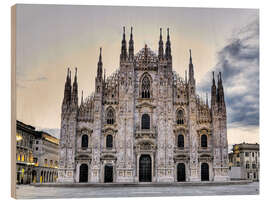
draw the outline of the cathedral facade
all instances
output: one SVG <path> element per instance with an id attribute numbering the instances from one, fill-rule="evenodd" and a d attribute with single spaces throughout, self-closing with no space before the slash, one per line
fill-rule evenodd
<path id="1" fill-rule="evenodd" d="M 79 103 L 78 98 L 77 68 L 72 85 L 71 78 L 71 71 L 68 69 L 62 106 L 58 179 L 58 183 L 77 183 L 81 182 L 98 183 L 114 182 L 118 183 L 163 182 L 174 182 L 187 181 L 191 182 L 206 181 L 228 181 L 228 153 L 226 108 L 221 73 L 217 75 L 217 87 L 213 73 L 211 92 L 211 105 L 208 105 L 208 100 L 204 101 L 196 94 L 196 81 L 194 77 L 194 68 L 190 50 L 190 55 L 188 71 L 183 79 L 173 70 L 169 29 L 167 29 L 167 37 L 165 47 L 163 43 L 161 28 L 157 55 L 146 45 L 135 55 L 132 27 L 128 44 L 124 27 L 122 40 L 119 69 L 108 78 L 104 74 L 101 48 L 98 62 L 95 83 L 95 92 L 84 100 L 83 95 Z"/>

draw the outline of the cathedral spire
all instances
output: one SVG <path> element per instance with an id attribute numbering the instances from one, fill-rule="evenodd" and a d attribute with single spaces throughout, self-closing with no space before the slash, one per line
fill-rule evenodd
<path id="1" fill-rule="evenodd" d="M 212 72 L 213 76 L 213 81 L 211 89 L 211 107 L 213 110 L 214 105 L 215 107 L 217 97 L 216 92 L 216 87 L 215 80 L 214 71 Z"/>
<path id="2" fill-rule="evenodd" d="M 69 77 L 69 68 L 68 66 L 66 79 L 66 84 L 67 84 Z"/>
<path id="3" fill-rule="evenodd" d="M 125 27 L 123 27 L 123 36 L 122 43 L 121 52 L 120 59 L 125 61 L 127 57 L 127 49 L 126 45 L 125 32 Z"/>
<path id="4" fill-rule="evenodd" d="M 71 95 L 71 84 L 70 75 L 70 71 L 69 67 L 68 67 L 66 79 L 64 91 L 64 96 L 63 103 L 67 104 L 70 103 Z"/>
<path id="5" fill-rule="evenodd" d="M 133 27 L 131 27 L 131 30 L 129 44 L 129 60 L 133 60 L 134 56 L 134 46 L 133 35 L 132 30 L 133 32 Z"/>
<path id="6" fill-rule="evenodd" d="M 97 77 L 100 81 L 102 78 L 102 71 L 103 73 L 102 66 L 103 66 L 102 59 L 102 47 L 100 47 L 99 61 L 98 62 L 97 67 L 98 65 L 97 72 Z"/>
<path id="7" fill-rule="evenodd" d="M 162 34 L 162 28 L 160 28 L 160 33 L 159 48 L 158 57 L 160 60 L 163 59 L 164 55 L 163 45 Z"/>
<path id="8" fill-rule="evenodd" d="M 218 82 L 217 80 L 217 99 L 216 100 L 219 105 L 220 99 L 220 75 L 218 72 L 217 78 Z"/>
<path id="9" fill-rule="evenodd" d="M 72 92 L 72 99 L 73 103 L 77 106 L 78 102 L 78 91 L 77 76 L 77 67 L 75 67 L 75 73 L 73 85 Z"/>
<path id="10" fill-rule="evenodd" d="M 81 107 L 83 104 L 83 91 L 82 89 L 81 100 Z"/>
<path id="11" fill-rule="evenodd" d="M 215 82 L 214 71 L 211 73 L 213 74 L 212 85 L 213 86 L 215 86 Z"/>
<path id="12" fill-rule="evenodd" d="M 75 73 L 73 86 L 76 82 L 77 85 L 77 67 L 75 67 Z"/>
<path id="13" fill-rule="evenodd" d="M 71 89 L 71 71 L 69 67 L 68 72 L 68 84 L 70 87 Z"/>
<path id="14" fill-rule="evenodd" d="M 194 70 L 193 66 L 191 53 L 191 49 L 189 50 L 190 56 L 189 71 L 189 81 L 193 81 L 194 79 Z"/>
<path id="15" fill-rule="evenodd" d="M 166 45 L 165 56 L 167 60 L 170 60 L 172 58 L 171 55 L 171 45 L 169 32 L 169 28 L 167 28 L 167 40 Z"/>
<path id="16" fill-rule="evenodd" d="M 222 81 L 221 72 L 219 72 L 218 79 L 218 91 L 217 89 L 218 93 L 218 99 L 217 97 L 218 102 L 221 107 L 224 106 L 225 106 L 224 93 Z"/>
<path id="17" fill-rule="evenodd" d="M 191 49 L 189 50 L 190 54 L 190 64 L 192 64 L 192 60 Z"/>

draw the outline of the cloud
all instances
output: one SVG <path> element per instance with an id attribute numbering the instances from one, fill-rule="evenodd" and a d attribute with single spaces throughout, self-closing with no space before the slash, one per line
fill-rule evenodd
<path id="1" fill-rule="evenodd" d="M 28 82 L 31 82 L 44 81 L 48 80 L 48 78 L 44 76 L 42 76 L 35 78 L 31 79 L 27 79 L 24 81 Z"/>
<path id="2" fill-rule="evenodd" d="M 21 77 L 17 77 L 16 82 L 16 87 L 19 88 L 23 89 L 27 88 L 28 84 L 26 83 L 31 82 L 42 82 L 48 80 L 48 78 L 44 76 L 39 76 L 41 77 L 38 77 L 30 79 L 22 79 Z"/>
<path id="3" fill-rule="evenodd" d="M 233 36 L 228 42 L 217 54 L 218 58 L 218 62 L 212 70 L 208 72 L 206 78 L 209 80 L 204 79 L 197 89 L 200 91 L 209 91 L 211 86 L 211 72 L 215 70 L 215 74 L 221 70 L 224 87 L 228 118 L 228 123 L 229 127 L 233 125 L 242 126 L 259 126 L 259 21 L 257 18 L 231 35 Z"/>

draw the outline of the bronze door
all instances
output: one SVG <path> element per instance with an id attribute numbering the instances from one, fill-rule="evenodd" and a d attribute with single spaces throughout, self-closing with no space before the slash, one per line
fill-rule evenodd
<path id="1" fill-rule="evenodd" d="M 209 181 L 209 167 L 207 163 L 202 163 L 201 168 L 201 181 Z"/>
<path id="2" fill-rule="evenodd" d="M 80 167 L 80 173 L 79 182 L 88 182 L 88 165 L 86 164 L 82 164 Z"/>
<path id="3" fill-rule="evenodd" d="M 185 165 L 184 163 L 179 163 L 177 166 L 177 181 L 179 182 L 186 181 L 186 178 Z"/>
<path id="4" fill-rule="evenodd" d="M 105 168 L 104 177 L 104 181 L 105 183 L 112 182 L 113 182 L 113 166 L 110 166 L 106 165 Z"/>
<path id="5" fill-rule="evenodd" d="M 152 180 L 152 168 L 151 157 L 148 155 L 143 155 L 140 157 L 139 164 L 139 181 L 142 182 L 151 182 Z"/>

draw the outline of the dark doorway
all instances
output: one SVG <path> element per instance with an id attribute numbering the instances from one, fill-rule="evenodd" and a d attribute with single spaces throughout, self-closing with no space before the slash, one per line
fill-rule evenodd
<path id="1" fill-rule="evenodd" d="M 179 163 L 177 166 L 177 181 L 180 182 L 186 181 L 186 178 L 185 165 L 184 163 Z"/>
<path id="2" fill-rule="evenodd" d="M 113 166 L 105 165 L 104 180 L 105 183 L 113 182 Z"/>
<path id="3" fill-rule="evenodd" d="M 20 184 L 20 172 L 18 170 L 17 175 L 17 183 Z"/>
<path id="4" fill-rule="evenodd" d="M 37 175 L 36 171 L 34 169 L 32 172 L 32 183 L 36 183 Z"/>
<path id="5" fill-rule="evenodd" d="M 202 163 L 201 166 L 201 181 L 209 181 L 209 165 L 206 163 Z"/>
<path id="6" fill-rule="evenodd" d="M 79 182 L 88 182 L 88 165 L 86 164 L 82 164 L 80 167 L 80 173 Z"/>
<path id="7" fill-rule="evenodd" d="M 152 180 L 152 168 L 151 157 L 148 155 L 143 155 L 140 157 L 139 164 L 139 181 L 142 182 L 151 182 Z"/>

